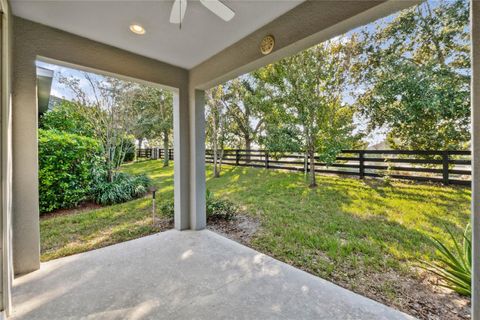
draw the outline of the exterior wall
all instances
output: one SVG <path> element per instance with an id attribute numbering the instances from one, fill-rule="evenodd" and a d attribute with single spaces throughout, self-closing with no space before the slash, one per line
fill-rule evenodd
<path id="1" fill-rule="evenodd" d="M 0 213 L 1 211 L 0 227 L 2 235 L 0 239 L 1 254 L 0 255 L 0 264 L 1 268 L 0 277 L 0 314 L 8 315 L 11 308 L 11 285 L 13 278 L 13 274 L 11 244 L 11 201 L 12 179 L 12 145 L 11 141 L 12 137 L 11 98 L 11 61 L 12 53 L 11 49 L 12 29 L 11 24 L 12 18 L 8 2 L 5 0 L 0 0 L 0 7 L 2 12 L 1 31 L 1 56 L 0 67 L 1 71 L 0 112 L 0 121 L 1 125 L 0 134 L 0 174 L 1 178 L 0 193 Z"/>
<path id="2" fill-rule="evenodd" d="M 39 217 L 38 194 L 37 116 L 36 73 L 35 62 L 38 57 L 48 61 L 56 61 L 106 73 L 176 88 L 180 94 L 180 98 L 176 106 L 178 117 L 188 124 L 188 71 L 151 59 L 36 23 L 15 16 L 13 25 L 15 54 L 13 64 L 14 71 L 13 88 L 13 205 L 13 257 L 15 274 L 27 273 L 39 268 Z M 182 176 L 180 187 L 188 189 L 188 176 L 190 168 L 188 158 L 180 166 L 175 166 L 176 176 Z M 188 190 L 181 202 L 179 209 L 183 210 L 183 216 L 189 217 Z M 189 148 L 188 127 L 181 127 L 187 131 L 181 132 L 184 148 Z M 189 221 L 183 221 L 184 229 L 189 227 Z M 185 153 L 180 153 L 181 158 L 189 155 Z"/>

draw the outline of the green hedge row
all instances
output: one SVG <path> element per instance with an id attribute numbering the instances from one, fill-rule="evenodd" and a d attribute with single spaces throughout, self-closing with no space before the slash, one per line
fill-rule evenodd
<path id="1" fill-rule="evenodd" d="M 94 168 L 102 166 L 102 157 L 101 148 L 99 144 L 95 139 L 75 134 L 39 129 L 39 191 L 40 213 L 46 213 L 61 208 L 70 208 L 75 206 L 89 196 L 94 178 Z"/>

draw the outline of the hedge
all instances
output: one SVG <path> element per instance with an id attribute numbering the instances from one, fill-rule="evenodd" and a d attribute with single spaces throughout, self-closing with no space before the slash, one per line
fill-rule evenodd
<path id="1" fill-rule="evenodd" d="M 40 212 L 45 213 L 61 208 L 71 208 L 87 198 L 91 191 L 92 185 L 94 178 L 94 169 L 102 165 L 102 157 L 101 148 L 98 142 L 93 139 L 75 134 L 39 129 L 39 141 L 38 145 L 39 153 L 39 192 Z"/>

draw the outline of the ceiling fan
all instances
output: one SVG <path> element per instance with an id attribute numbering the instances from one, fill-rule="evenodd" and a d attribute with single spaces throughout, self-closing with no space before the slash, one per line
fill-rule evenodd
<path id="1" fill-rule="evenodd" d="M 219 17 L 225 21 L 229 21 L 233 18 L 235 14 L 233 10 L 232 10 L 227 6 L 218 0 L 200 0 L 201 4 Z M 184 18 L 187 6 L 187 0 L 175 0 L 173 4 L 170 16 L 170 23 L 179 24 L 181 25 Z"/>

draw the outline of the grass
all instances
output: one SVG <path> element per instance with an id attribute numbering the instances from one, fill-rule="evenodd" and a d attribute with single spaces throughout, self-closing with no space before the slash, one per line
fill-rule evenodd
<path id="1" fill-rule="evenodd" d="M 151 203 L 151 198 L 148 196 L 141 199 L 97 209 L 82 211 L 69 215 L 62 215 L 41 219 L 40 223 L 41 239 L 41 262 L 94 249 L 129 240 L 161 231 L 159 227 L 152 224 Z M 125 170 L 134 173 L 146 172 L 152 179 L 158 190 L 156 196 L 160 199 L 173 198 L 173 167 L 162 168 L 160 162 L 139 162 L 132 165 L 126 165 Z"/>
<path id="2" fill-rule="evenodd" d="M 309 189 L 302 174 L 251 168 L 225 166 L 220 178 L 213 178 L 211 168 L 207 168 L 207 187 L 217 196 L 228 198 L 243 207 L 245 212 L 260 219 L 262 226 L 250 245 L 256 249 L 317 275 L 347 286 L 352 289 L 361 285 L 369 274 L 382 274 L 390 270 L 401 275 L 411 275 L 416 271 L 412 268 L 420 260 L 431 260 L 435 253 L 428 237 L 435 236 L 448 240 L 444 225 L 460 236 L 469 219 L 470 199 L 470 190 L 465 188 L 398 182 L 385 183 L 381 180 L 360 180 L 351 178 L 328 176 L 319 176 L 317 189 Z M 151 223 L 151 203 L 149 197 L 118 205 L 82 212 L 72 215 L 58 216 L 41 220 L 42 261 L 48 260 L 132 239 L 159 231 Z M 163 168 L 161 161 L 146 161 L 127 165 L 124 170 L 131 173 L 147 173 L 158 187 L 160 201 L 173 198 L 173 167 Z M 391 288 L 395 283 L 384 281 L 373 285 L 385 295 L 394 294 Z"/>

